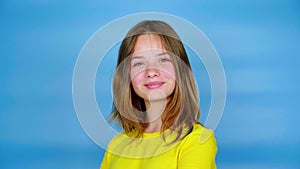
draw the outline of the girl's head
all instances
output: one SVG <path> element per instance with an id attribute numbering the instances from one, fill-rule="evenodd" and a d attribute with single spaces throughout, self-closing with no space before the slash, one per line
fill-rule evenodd
<path id="1" fill-rule="evenodd" d="M 190 64 L 183 44 L 174 30 L 167 24 L 161 21 L 155 21 L 154 20 L 141 22 L 131 28 L 122 42 L 119 51 L 117 67 L 114 77 L 113 85 L 114 101 L 114 106 L 111 120 L 118 119 L 126 133 L 132 132 L 133 130 L 137 131 L 137 137 L 141 136 L 148 125 L 149 119 L 147 119 L 146 112 L 150 102 L 164 99 L 166 103 L 164 110 L 160 117 L 162 122 L 161 132 L 170 129 L 178 132 L 178 140 L 184 127 L 192 128 L 190 127 L 199 120 L 200 114 L 198 103 L 198 95 Z"/>
<path id="2" fill-rule="evenodd" d="M 175 76 L 175 71 L 171 56 L 169 52 L 165 48 L 162 44 L 160 36 L 156 34 L 144 34 L 138 36 L 132 53 L 128 59 L 130 60 L 130 74 L 131 84 L 134 91 L 139 97 L 143 99 L 146 105 L 147 111 L 151 106 L 151 102 L 161 102 L 162 100 L 166 103 L 173 93 L 176 85 Z M 150 119 L 146 119 L 149 121 Z"/>

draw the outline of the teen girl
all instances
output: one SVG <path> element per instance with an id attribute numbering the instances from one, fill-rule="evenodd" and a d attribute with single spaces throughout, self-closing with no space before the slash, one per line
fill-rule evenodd
<path id="1" fill-rule="evenodd" d="M 215 158 L 217 151 L 216 141 L 212 131 L 207 129 L 199 123 L 200 113 L 197 90 L 188 57 L 182 42 L 174 30 L 167 24 L 161 21 L 149 20 L 151 21 L 143 21 L 131 28 L 122 42 L 119 51 L 117 66 L 113 82 L 114 104 L 111 119 L 119 122 L 124 131 L 120 134 L 114 137 L 109 144 L 100 168 L 103 169 L 216 169 Z"/>

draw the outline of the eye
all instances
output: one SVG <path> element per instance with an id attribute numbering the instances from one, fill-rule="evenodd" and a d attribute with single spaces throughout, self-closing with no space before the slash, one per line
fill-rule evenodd
<path id="1" fill-rule="evenodd" d="M 167 58 L 161 58 L 160 61 L 163 62 L 169 62 L 171 60 Z"/>
<path id="2" fill-rule="evenodd" d="M 145 63 L 141 62 L 137 62 L 133 64 L 133 67 L 136 67 L 141 66 Z"/>
<path id="3" fill-rule="evenodd" d="M 164 52 L 160 54 L 159 55 L 159 62 L 163 63 L 167 63 L 172 61 L 170 58 L 170 54 L 168 52 Z"/>

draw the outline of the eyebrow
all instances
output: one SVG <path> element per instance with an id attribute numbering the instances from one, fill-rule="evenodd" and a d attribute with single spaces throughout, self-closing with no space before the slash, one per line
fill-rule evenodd
<path id="1" fill-rule="evenodd" d="M 161 56 L 166 54 L 170 54 L 170 52 L 163 52 L 156 55 L 157 56 Z"/>
<path id="2" fill-rule="evenodd" d="M 144 57 L 142 56 L 137 55 L 130 58 L 132 59 L 130 60 L 135 59 L 139 59 Z"/>
<path id="3" fill-rule="evenodd" d="M 136 59 L 144 58 L 144 56 L 136 55 L 134 56 L 132 56 L 131 60 Z M 156 56 L 161 56 L 166 54 L 170 54 L 170 52 L 163 52 L 155 55 Z"/>

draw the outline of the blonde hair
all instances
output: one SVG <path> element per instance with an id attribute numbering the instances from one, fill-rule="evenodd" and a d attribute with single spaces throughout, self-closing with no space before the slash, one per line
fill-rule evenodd
<path id="1" fill-rule="evenodd" d="M 182 42 L 172 27 L 165 23 L 165 22 L 153 20 L 147 20 L 139 23 L 129 30 L 126 36 L 123 40 L 120 47 L 118 57 L 117 66 L 113 81 L 113 88 L 114 102 L 111 118 L 111 122 L 117 119 L 127 134 L 136 132 L 135 138 L 142 137 L 144 131 L 149 124 L 145 122 L 146 116 L 145 111 L 147 110 L 143 99 L 136 94 L 131 84 L 130 75 L 130 60 L 128 58 L 133 52 L 136 42 L 138 36 L 145 34 L 155 34 L 159 36 L 164 47 L 167 51 L 174 55 L 173 60 L 176 78 L 176 85 L 174 91 L 161 116 L 162 121 L 161 132 L 163 132 L 168 129 L 177 133 L 175 141 L 183 139 L 191 130 L 194 123 L 199 123 L 198 121 L 200 117 L 200 110 L 198 100 L 198 93 L 188 57 Z M 184 133 L 183 134 L 184 128 L 188 128 L 188 132 Z"/>

